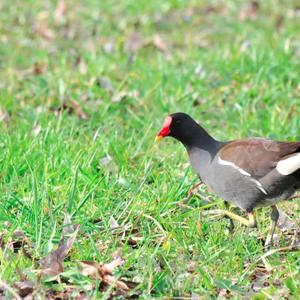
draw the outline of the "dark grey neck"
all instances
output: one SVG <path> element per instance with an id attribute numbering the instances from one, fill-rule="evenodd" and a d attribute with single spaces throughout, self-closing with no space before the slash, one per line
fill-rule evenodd
<path id="1" fill-rule="evenodd" d="M 189 151 L 196 148 L 200 150 L 202 150 L 209 153 L 214 156 L 214 154 L 219 150 L 220 146 L 222 143 L 216 140 L 206 132 L 207 131 L 200 126 L 201 125 L 195 124 L 189 131 L 188 133 L 178 139 L 186 148 L 188 152 Z"/>
<path id="2" fill-rule="evenodd" d="M 211 165 L 217 153 L 224 143 L 216 140 L 207 133 L 202 127 L 197 124 L 200 127 L 193 129 L 195 130 L 194 134 L 194 138 L 190 140 L 185 140 L 185 143 L 183 143 L 187 151 L 193 168 L 201 179 L 205 182 L 208 178 L 211 171 Z"/>

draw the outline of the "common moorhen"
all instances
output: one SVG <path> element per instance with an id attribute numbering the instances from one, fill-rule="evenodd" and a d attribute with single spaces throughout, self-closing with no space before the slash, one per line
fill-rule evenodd
<path id="1" fill-rule="evenodd" d="M 272 244 L 273 236 L 279 215 L 276 205 L 279 201 L 289 199 L 300 187 L 300 142 L 282 142 L 261 138 L 253 138 L 223 142 L 217 141 L 212 137 L 194 120 L 189 115 L 179 112 L 167 116 L 160 131 L 157 136 L 156 141 L 168 136 L 175 138 L 181 142 L 186 148 L 192 166 L 202 181 L 216 194 L 227 202 L 230 202 L 239 207 L 244 211 L 248 213 L 249 221 L 239 216 L 232 217 L 251 227 L 255 226 L 253 210 L 257 207 L 271 206 L 272 210 L 270 231 L 266 240 L 265 246 L 268 250 Z"/>

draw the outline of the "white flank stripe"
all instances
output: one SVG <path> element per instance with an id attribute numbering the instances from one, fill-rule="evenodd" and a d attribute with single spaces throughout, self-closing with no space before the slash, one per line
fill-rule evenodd
<path id="1" fill-rule="evenodd" d="M 267 195 L 267 193 L 265 189 L 264 189 L 262 185 L 258 180 L 252 178 L 249 180 L 253 181 L 262 192 Z"/>
<path id="2" fill-rule="evenodd" d="M 286 159 L 282 160 L 278 162 L 276 168 L 278 172 L 282 175 L 289 175 L 293 173 L 298 169 L 300 168 L 300 153 Z"/>
<path id="3" fill-rule="evenodd" d="M 222 160 L 219 156 L 218 158 L 218 162 L 223 165 L 231 166 L 232 167 L 241 173 L 242 174 L 251 177 L 251 174 L 247 172 L 241 168 L 237 166 L 233 163 L 225 160 Z M 251 178 L 250 179 L 251 181 L 255 183 L 260 190 L 265 194 L 267 195 L 267 193 L 265 189 L 264 189 L 262 185 L 258 180 Z"/>
<path id="4" fill-rule="evenodd" d="M 242 174 L 247 176 L 251 176 L 252 175 L 241 168 L 237 166 L 233 163 L 225 160 L 222 160 L 219 156 L 218 158 L 218 162 L 223 165 L 231 166 L 237 170 Z"/>

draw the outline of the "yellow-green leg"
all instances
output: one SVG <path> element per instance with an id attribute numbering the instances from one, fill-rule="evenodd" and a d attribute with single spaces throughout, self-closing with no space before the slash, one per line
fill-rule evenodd
<path id="1" fill-rule="evenodd" d="M 269 231 L 266 239 L 265 246 L 265 250 L 268 251 L 269 251 L 272 245 L 273 241 L 273 237 L 275 230 L 279 217 L 279 213 L 277 208 L 274 204 L 272 207 L 271 205 L 272 210 L 271 215 L 271 222 Z"/>
<path id="2" fill-rule="evenodd" d="M 233 213 L 230 211 L 225 211 L 225 215 L 231 218 L 232 219 L 237 221 L 248 227 L 252 228 L 256 227 L 256 221 L 255 223 L 254 213 L 252 212 L 251 211 L 248 215 L 248 220 L 245 218 Z"/>

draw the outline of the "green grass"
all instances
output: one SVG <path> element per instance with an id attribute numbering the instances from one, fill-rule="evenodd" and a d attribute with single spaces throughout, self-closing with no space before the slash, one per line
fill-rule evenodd
<path id="1" fill-rule="evenodd" d="M 262 1 L 257 12 L 249 13 L 249 3 L 241 1 L 185 1 L 181 0 L 153 1 L 66 1 L 67 9 L 61 20 L 55 21 L 55 1 L 32 1 L 2 1 L 0 5 L 0 108 L 7 116 L 0 124 L 0 186 L 1 190 L 0 227 L 5 244 L 0 251 L 0 278 L 13 288 L 14 282 L 19 280 L 17 266 L 32 280 L 36 280 L 36 260 L 56 248 L 61 234 L 64 217 L 67 212 L 72 215 L 72 222 L 80 224 L 79 234 L 64 265 L 64 278 L 82 291 L 89 280 L 78 274 L 78 261 L 87 260 L 109 263 L 121 240 L 121 234 L 114 234 L 110 227 L 111 216 L 121 225 L 129 228 L 123 238 L 123 258 L 126 262 L 117 271 L 117 275 L 139 282 L 137 289 L 141 298 L 171 296 L 191 297 L 192 293 L 215 299 L 225 287 L 234 298 L 245 298 L 257 271 L 257 261 L 263 254 L 262 244 L 256 241 L 258 236 L 267 232 L 269 209 L 258 211 L 259 229 L 249 232 L 238 224 L 232 234 L 228 230 L 228 220 L 201 215 L 208 203 L 195 197 L 188 203 L 193 209 L 177 205 L 186 197 L 187 190 L 198 180 L 190 168 L 183 147 L 171 140 L 165 140 L 159 145 L 153 145 L 154 138 L 168 112 L 183 111 L 189 113 L 217 138 L 222 140 L 253 136 L 263 136 L 280 140 L 300 140 L 300 23 L 298 1 Z M 300 292 L 299 269 L 299 251 L 274 254 L 267 258 L 274 270 L 265 281 L 265 287 L 250 297 L 262 299 L 278 296 L 283 290 L 291 300 Z M 14 252 L 8 246 L 16 229 L 24 231 L 34 250 L 31 260 L 22 251 Z M 87 121 L 66 110 L 56 113 L 59 106 L 71 100 L 77 101 L 88 117 Z M 300 200 L 281 205 L 297 223 L 300 212 Z M 63 283 L 48 282 L 43 278 L 41 290 L 63 288 Z M 163 53 L 152 42 L 156 34 L 160 36 L 167 50 Z M 128 241 L 134 234 L 142 238 L 133 248 Z M 87 292 L 88 297 L 108 297 L 96 290 Z M 121 92 L 129 93 L 119 102 L 111 101 Z M 223 206 L 222 201 L 214 196 L 217 209 Z M 103 164 L 103 160 L 108 154 L 112 159 L 107 165 Z M 287 245 L 284 236 L 280 235 L 280 246 Z M 104 79 L 111 83 L 111 89 L 103 84 Z M 133 33 L 139 33 L 139 38 L 132 39 Z M 129 50 L 135 47 L 139 49 L 133 53 Z M 191 263 L 194 271 L 189 271 Z"/>

